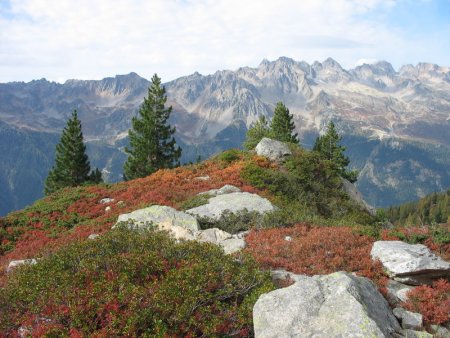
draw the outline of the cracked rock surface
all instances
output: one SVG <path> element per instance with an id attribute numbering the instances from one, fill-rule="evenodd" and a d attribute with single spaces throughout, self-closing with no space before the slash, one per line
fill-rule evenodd
<path id="1" fill-rule="evenodd" d="M 259 298 L 254 307 L 253 314 L 255 337 L 259 338 L 310 337 L 392 337 L 395 332 L 401 329 L 388 304 L 372 282 L 366 278 L 358 277 L 346 272 L 337 272 L 329 275 L 311 276 L 293 275 L 295 283 L 289 287 L 276 290 L 263 295 Z"/>

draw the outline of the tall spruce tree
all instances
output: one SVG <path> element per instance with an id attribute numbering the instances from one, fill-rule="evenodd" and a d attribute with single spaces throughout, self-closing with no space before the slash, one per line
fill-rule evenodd
<path id="1" fill-rule="evenodd" d="M 262 138 L 267 137 L 271 138 L 271 130 L 268 122 L 265 116 L 261 115 L 254 125 L 247 131 L 246 135 L 246 139 L 244 143 L 245 149 L 250 150 L 255 148 L 257 144 L 261 141 Z"/>
<path id="2" fill-rule="evenodd" d="M 340 144 L 342 138 L 337 132 L 334 123 L 330 121 L 327 128 L 327 132 L 323 135 L 317 138 L 314 145 L 313 150 L 321 154 L 323 158 L 331 161 L 335 164 L 340 175 L 348 180 L 353 183 L 357 180 L 357 171 L 347 171 L 346 167 L 349 165 L 350 161 L 348 157 L 344 155 L 345 150 L 346 148 Z"/>
<path id="3" fill-rule="evenodd" d="M 295 143 L 299 142 L 297 133 L 294 133 L 295 127 L 293 120 L 293 116 L 288 109 L 282 102 L 278 102 L 274 111 L 274 115 L 271 124 L 271 134 L 274 139 L 285 142 Z"/>
<path id="4" fill-rule="evenodd" d="M 161 79 L 155 74 L 151 80 L 151 84 L 148 90 L 148 97 L 144 98 L 144 102 L 139 111 L 139 116 L 132 119 L 132 127 L 129 131 L 129 140 L 130 146 L 124 149 L 129 155 L 124 167 L 124 179 L 128 180 L 136 178 L 144 177 L 162 168 L 170 168 L 179 165 L 179 159 L 181 155 L 181 148 L 176 146 L 176 142 L 173 136 L 176 129 L 168 124 L 168 120 L 172 110 L 171 106 L 167 108 L 165 106 L 167 99 L 165 89 L 161 84 Z"/>
<path id="5" fill-rule="evenodd" d="M 60 141 L 56 147 L 55 164 L 50 171 L 45 183 L 45 195 L 49 194 L 64 187 L 77 186 L 87 182 L 100 183 L 102 180 L 100 171 L 97 169 L 90 174 L 90 165 L 86 151 L 86 147 L 83 142 L 83 138 L 81 122 L 78 118 L 76 109 L 74 110 L 63 131 Z"/>

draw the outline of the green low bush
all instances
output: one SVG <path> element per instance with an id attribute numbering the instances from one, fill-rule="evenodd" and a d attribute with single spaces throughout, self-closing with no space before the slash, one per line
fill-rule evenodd
<path id="1" fill-rule="evenodd" d="M 330 160 L 324 160 L 318 153 L 306 151 L 296 146 L 292 146 L 293 155 L 286 160 L 282 167 L 278 168 L 260 166 L 254 162 L 249 162 L 241 173 L 241 177 L 252 186 L 270 192 L 274 197 L 273 202 L 279 207 L 278 211 L 266 217 L 266 224 L 271 218 L 275 226 L 287 226 L 302 222 L 308 222 L 317 224 L 330 225 L 372 224 L 375 219 L 353 202 L 343 190 L 338 168 Z"/>
<path id="2" fill-rule="evenodd" d="M 163 233 L 151 230 L 135 231 L 120 227 L 96 239 L 76 242 L 55 253 L 41 259 L 36 265 L 19 267 L 10 274 L 5 288 L 0 290 L 0 331 L 6 335 L 14 335 L 20 326 L 30 330 L 34 336 L 139 336 L 154 337 L 179 336 L 202 337 L 245 336 L 252 335 L 252 308 L 259 295 L 273 289 L 269 274 L 259 271 L 254 262 L 245 256 L 240 260 L 225 255 L 221 249 L 211 244 L 192 242 L 176 242 Z"/>
<path id="3" fill-rule="evenodd" d="M 227 163 L 231 163 L 240 159 L 243 154 L 243 151 L 236 149 L 231 149 L 221 153 L 214 158 L 214 160 L 221 161 Z"/>
<path id="4" fill-rule="evenodd" d="M 215 220 L 205 217 L 198 219 L 199 223 L 201 229 L 218 228 L 229 233 L 234 234 L 243 231 L 249 230 L 253 228 L 261 228 L 264 218 L 265 217 L 257 212 L 251 212 L 247 210 L 243 210 L 235 213 L 230 212 L 229 210 L 225 210 L 219 219 Z"/>
<path id="5" fill-rule="evenodd" d="M 181 203 L 180 208 L 182 210 L 186 210 L 200 206 L 208 203 L 208 201 L 212 196 L 208 194 L 199 194 L 201 195 L 196 195 L 188 199 Z"/>

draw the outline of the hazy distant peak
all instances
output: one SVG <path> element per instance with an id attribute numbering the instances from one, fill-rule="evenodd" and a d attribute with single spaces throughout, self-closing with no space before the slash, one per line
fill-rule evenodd
<path id="1" fill-rule="evenodd" d="M 385 61 L 377 61 L 377 62 L 370 64 L 365 63 L 357 67 L 353 70 L 357 73 L 367 72 L 378 75 L 387 75 L 391 76 L 396 74 L 395 70 L 389 62 Z"/>
<path id="2" fill-rule="evenodd" d="M 322 62 L 322 66 L 325 68 L 335 68 L 342 69 L 341 65 L 335 60 L 333 58 L 329 57 L 324 61 Z"/>
<path id="3" fill-rule="evenodd" d="M 270 61 L 267 59 L 265 58 L 260 62 L 259 67 L 261 67 L 266 66 L 270 64 Z"/>
<path id="4" fill-rule="evenodd" d="M 291 58 L 283 56 L 282 56 L 278 58 L 276 62 L 281 63 L 291 64 L 296 63 L 294 62 L 296 61 Z"/>

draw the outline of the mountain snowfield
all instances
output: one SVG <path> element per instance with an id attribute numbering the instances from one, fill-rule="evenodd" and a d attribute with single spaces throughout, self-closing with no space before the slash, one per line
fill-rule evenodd
<path id="1" fill-rule="evenodd" d="M 283 101 L 294 116 L 302 144 L 309 148 L 318 134 L 333 119 L 344 139 L 353 166 L 361 171 L 358 187 L 369 202 L 378 207 L 406 201 L 450 187 L 450 68 L 424 63 L 403 66 L 397 71 L 387 62 L 383 61 L 373 64 L 365 64 L 349 70 L 343 69 L 333 58 L 311 64 L 282 57 L 275 61 L 264 60 L 257 68 L 244 67 L 235 71 L 225 70 L 209 75 L 194 74 L 166 83 L 169 104 L 173 106 L 172 122 L 177 128 L 177 140 L 184 150 L 183 161 L 193 161 L 199 155 L 205 158 L 220 150 L 241 145 L 248 127 L 262 115 L 271 117 L 276 102 Z M 16 138 L 33 133 L 44 139 L 52 146 L 56 143 L 54 134 L 60 132 L 72 110 L 76 108 L 82 121 L 92 164 L 103 169 L 108 181 L 119 181 L 124 157 L 123 148 L 131 121 L 147 93 L 149 81 L 133 73 L 95 81 L 69 80 L 62 84 L 40 80 L 27 83 L 17 82 L 0 84 L 0 137 L 4 162 L 0 168 L 0 186 L 5 193 L 0 208 L 0 214 L 22 207 L 38 197 L 54 155 L 47 151 L 40 153 L 36 149 L 21 161 L 7 160 L 18 155 L 10 149 Z M 17 198 L 19 181 L 26 181 L 30 191 Z M 36 171 L 31 170 L 30 163 L 40 168 Z M 16 202 L 5 205 L 11 198 Z"/>

